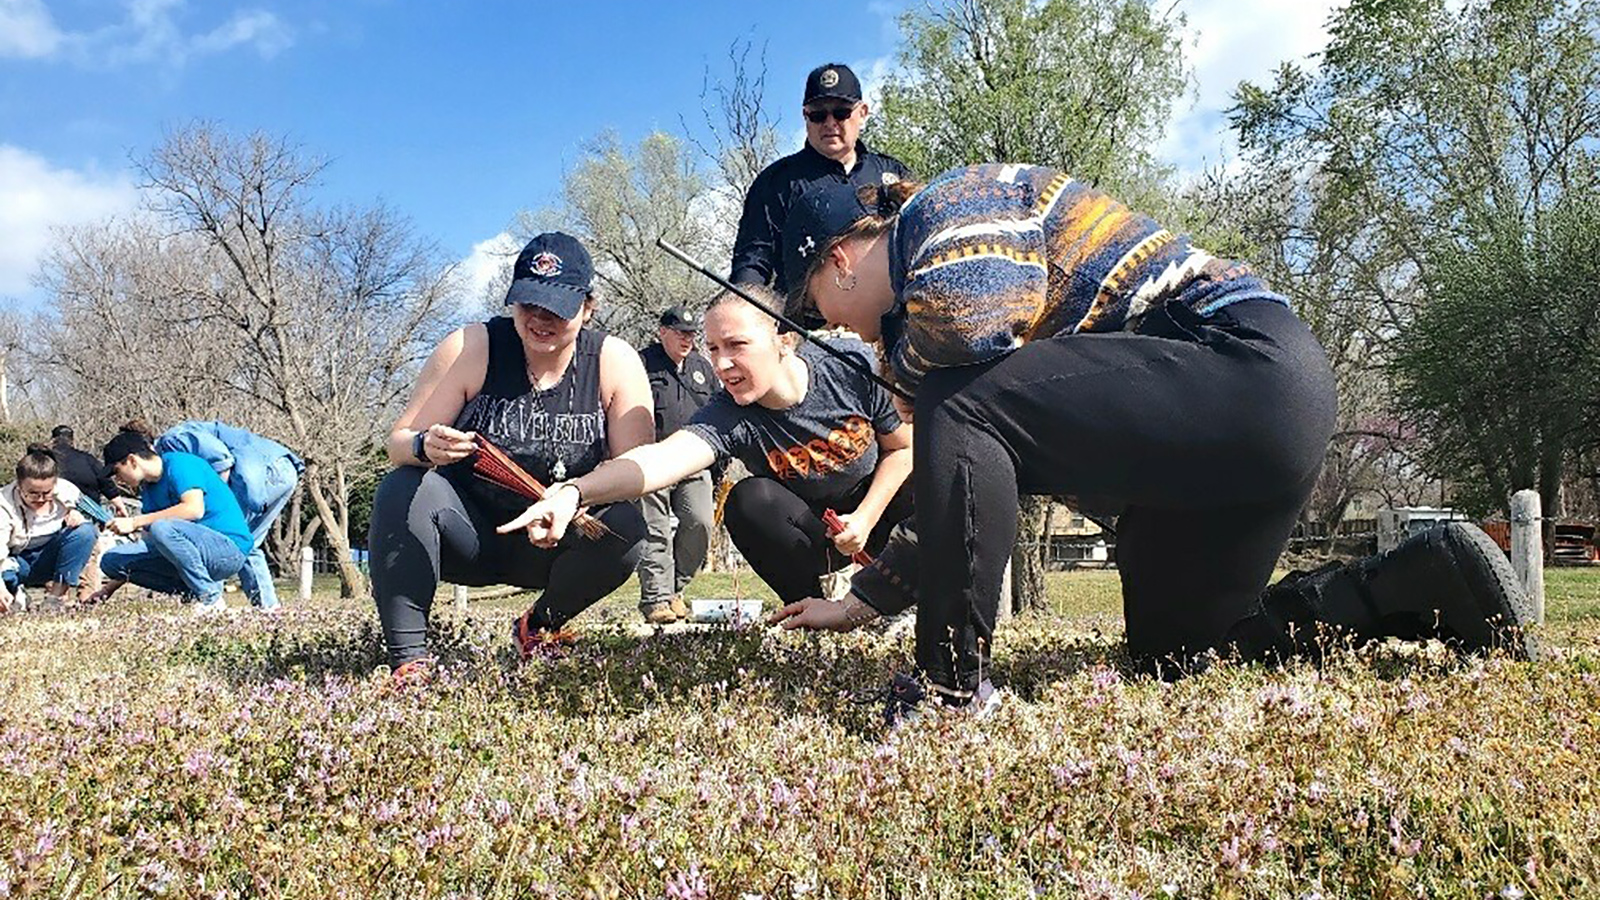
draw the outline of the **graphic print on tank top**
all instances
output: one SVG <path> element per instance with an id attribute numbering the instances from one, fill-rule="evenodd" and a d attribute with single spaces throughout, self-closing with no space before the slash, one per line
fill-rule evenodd
<path id="1" fill-rule="evenodd" d="M 599 392 L 599 358 L 605 334 L 587 329 L 579 331 L 573 356 L 561 378 L 549 388 L 534 391 L 527 376 L 526 359 L 512 320 L 499 316 L 485 323 L 489 336 L 489 361 L 482 391 L 466 404 L 453 427 L 478 433 L 501 448 L 538 480 L 547 485 L 559 480 L 575 478 L 594 469 L 607 456 L 606 423 Z M 521 509 L 528 502 L 508 490 L 471 478 L 470 462 L 457 465 L 472 483 L 471 492 L 500 506 Z"/>

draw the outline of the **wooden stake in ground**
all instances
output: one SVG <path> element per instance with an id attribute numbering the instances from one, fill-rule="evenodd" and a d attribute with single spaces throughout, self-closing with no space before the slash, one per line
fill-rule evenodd
<path id="1" fill-rule="evenodd" d="M 1526 489 L 1516 492 L 1511 499 L 1511 547 L 1510 556 L 1513 568 L 1532 604 L 1536 623 L 1544 623 L 1545 604 L 1543 566 L 1543 523 L 1541 499 L 1537 490 Z"/>

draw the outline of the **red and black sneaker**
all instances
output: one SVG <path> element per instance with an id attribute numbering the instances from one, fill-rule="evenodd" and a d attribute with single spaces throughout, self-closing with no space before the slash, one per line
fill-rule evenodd
<path id="1" fill-rule="evenodd" d="M 431 684 L 437 678 L 437 663 L 433 657 L 424 656 L 409 660 L 392 669 L 385 687 L 387 691 L 398 692 Z"/>
<path id="2" fill-rule="evenodd" d="M 527 660 L 535 656 L 548 656 L 555 655 L 565 648 L 575 644 L 578 636 L 576 632 L 564 627 L 552 629 L 535 623 L 533 619 L 534 610 L 530 609 L 513 622 L 513 641 L 522 660 Z"/>

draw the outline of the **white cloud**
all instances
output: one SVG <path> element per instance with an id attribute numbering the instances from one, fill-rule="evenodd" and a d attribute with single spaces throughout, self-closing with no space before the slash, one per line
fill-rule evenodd
<path id="1" fill-rule="evenodd" d="M 509 282 L 510 269 L 521 246 L 507 230 L 496 235 L 475 243 L 469 255 L 459 263 L 459 268 L 464 282 L 463 305 L 474 309 L 481 303 L 487 302 L 490 291 L 497 287 L 502 291 Z"/>
<path id="2" fill-rule="evenodd" d="M 0 0 L 0 58 L 43 58 L 55 53 L 61 43 L 63 35 L 57 28 L 41 0 Z"/>
<path id="3" fill-rule="evenodd" d="M 199 36 L 193 40 L 192 45 L 197 53 L 218 53 L 242 45 L 252 46 L 262 58 L 269 59 L 293 44 L 293 34 L 273 13 L 257 10 L 238 12 L 229 22 L 207 34 Z"/>
<path id="4" fill-rule="evenodd" d="M 1275 0 L 1186 0 L 1179 9 L 1186 15 L 1185 52 L 1196 73 L 1197 93 L 1191 106 L 1179 104 L 1158 154 L 1186 173 L 1195 173 L 1209 164 L 1221 163 L 1235 148 L 1221 113 L 1231 104 L 1231 95 L 1241 81 L 1268 84 L 1273 71 L 1284 61 L 1304 62 L 1327 45 L 1326 23 L 1330 15 L 1345 5 L 1345 0 L 1303 0 L 1294 4 Z"/>
<path id="5" fill-rule="evenodd" d="M 179 21 L 187 0 L 124 0 L 124 20 L 89 30 L 63 33 L 55 26 L 41 0 L 0 0 L 0 58 L 9 57 L 64 59 L 89 69 L 114 68 L 131 64 L 157 63 L 179 68 L 193 58 L 223 53 L 238 48 L 252 49 L 265 60 L 289 48 L 295 40 L 292 29 L 271 12 L 259 9 L 241 9 L 220 25 L 201 33 L 186 33 Z"/>
<path id="6" fill-rule="evenodd" d="M 84 171 L 55 167 L 41 156 L 15 146 L 0 144 L 0 294 L 19 294 L 26 291 L 53 239 L 51 228 L 89 222 L 132 210 L 137 202 L 137 190 L 129 173 Z"/>

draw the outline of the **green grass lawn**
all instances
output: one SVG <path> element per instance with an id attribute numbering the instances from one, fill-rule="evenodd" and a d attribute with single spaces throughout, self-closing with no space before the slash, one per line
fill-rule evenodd
<path id="1" fill-rule="evenodd" d="M 1600 749 L 1600 571 L 1552 570 L 1548 576 L 1551 655 L 1540 662 L 1456 658 L 1437 645 L 1392 644 L 1289 668 L 1224 664 L 1173 684 L 1136 675 L 1122 654 L 1116 573 L 1050 574 L 1050 609 L 1014 618 L 997 635 L 992 675 L 1006 698 L 992 718 L 934 714 L 893 735 L 879 721 L 882 685 L 911 662 L 907 635 L 800 635 L 757 628 L 634 634 L 638 590 L 631 582 L 583 616 L 577 646 L 520 664 L 506 640 L 506 624 L 528 595 L 480 599 L 457 612 L 444 589 L 429 641 L 445 664 L 434 684 L 397 690 L 383 677 L 381 640 L 369 602 L 338 599 L 332 582 L 278 616 L 191 617 L 170 600 L 126 597 L 92 610 L 0 617 L 0 897 L 212 897 L 669 898 L 673 900 L 863 898 L 1600 897 L 1600 809 L 1593 776 Z M 702 575 L 688 596 L 771 596 L 749 576 Z"/>

